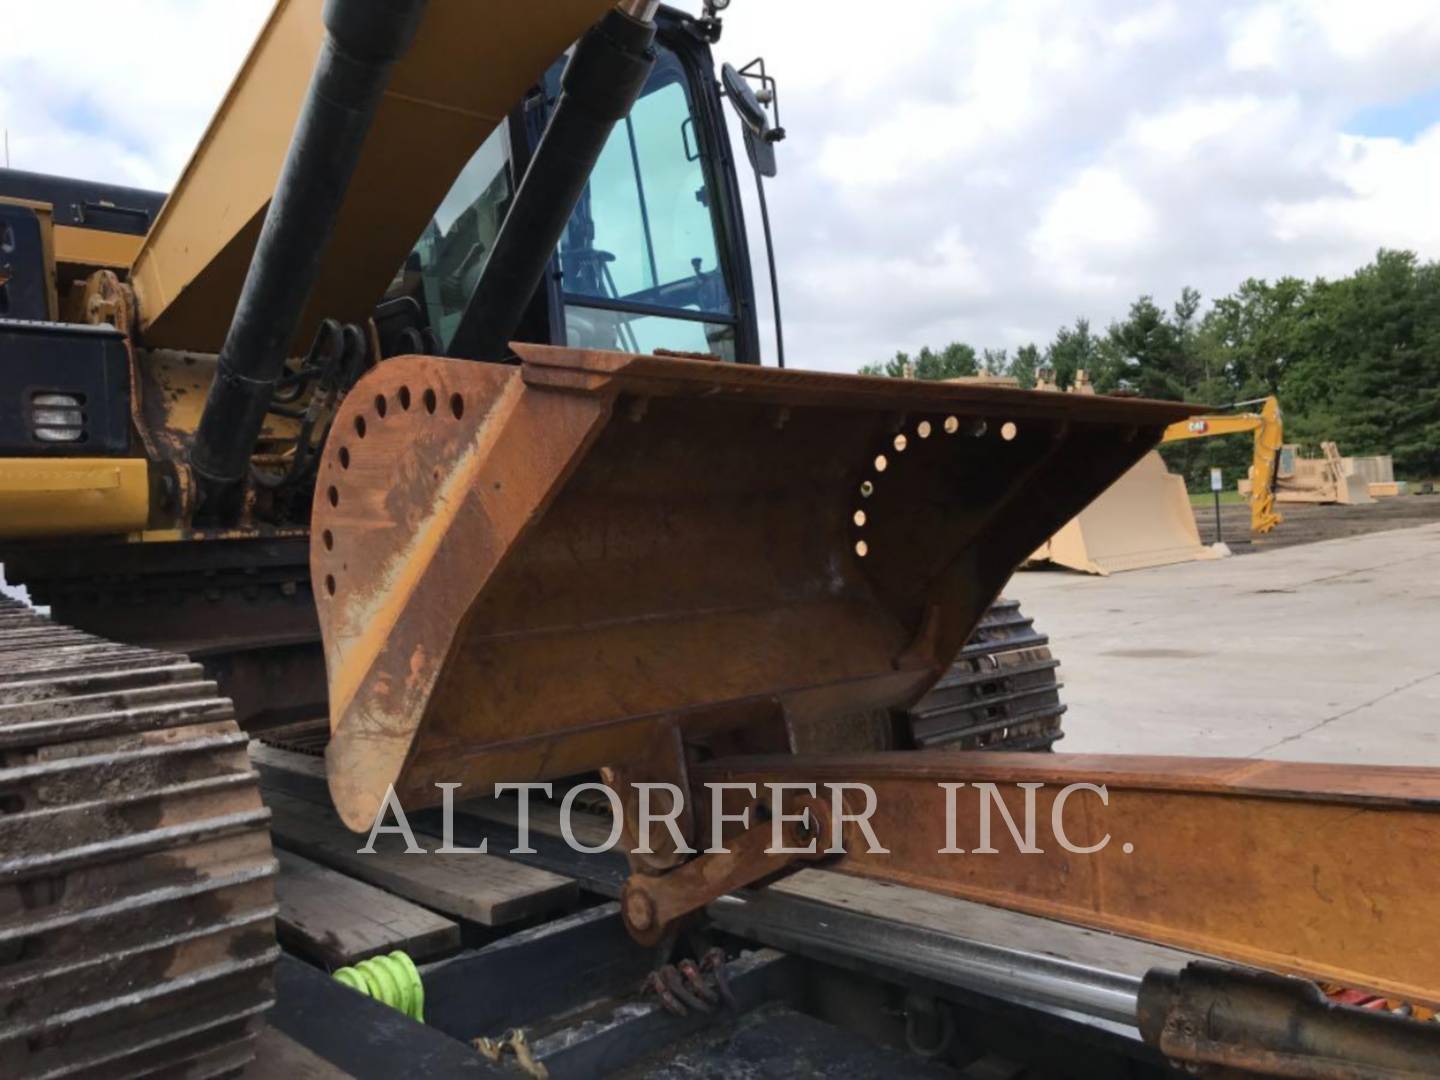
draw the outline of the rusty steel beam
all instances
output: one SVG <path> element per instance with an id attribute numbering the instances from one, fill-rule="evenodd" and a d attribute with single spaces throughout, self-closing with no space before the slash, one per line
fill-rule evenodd
<path id="1" fill-rule="evenodd" d="M 1416 929 L 1415 914 L 1434 909 L 1434 853 L 1440 850 L 1440 769 L 1328 765 L 1222 759 L 927 752 L 826 757 L 773 756 L 710 762 L 691 770 L 692 786 L 715 782 L 864 783 L 875 792 L 874 832 L 887 853 L 872 852 L 854 824 L 846 824 L 834 869 L 1115 932 L 1275 971 L 1333 982 L 1432 1007 L 1440 1003 L 1440 939 Z M 1022 832 L 1028 798 L 1034 798 L 1035 852 L 1022 852 L 995 803 L 1002 800 Z M 1070 848 L 1108 844 L 1090 855 L 1065 849 L 1052 826 L 1059 793 L 1074 783 L 1104 786 L 1108 807 L 1095 792 L 1081 788 L 1061 802 L 1060 819 Z M 990 806 L 992 855 L 977 853 L 982 799 Z M 864 809 L 854 791 L 843 796 L 848 810 Z M 948 853 L 951 819 L 958 853 Z M 966 784 L 951 795 L 941 784 Z"/>

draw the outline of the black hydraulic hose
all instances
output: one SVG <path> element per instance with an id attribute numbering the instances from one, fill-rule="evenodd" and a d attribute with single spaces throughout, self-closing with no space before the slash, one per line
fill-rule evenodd
<path id="1" fill-rule="evenodd" d="M 448 356 L 481 360 L 500 360 L 507 354 L 509 342 L 546 269 L 615 124 L 629 114 L 653 67 L 655 26 L 640 4 L 635 15 L 615 8 L 581 38 L 561 77 L 561 94 L 497 238 L 489 258 L 449 344 Z"/>
<path id="2" fill-rule="evenodd" d="M 287 349 L 319 272 L 320 263 L 394 63 L 411 45 L 427 0 L 326 0 L 323 18 L 327 31 L 220 356 L 190 456 L 197 492 L 196 523 L 225 521 L 237 513 L 249 462 L 277 381 L 282 377 Z"/>

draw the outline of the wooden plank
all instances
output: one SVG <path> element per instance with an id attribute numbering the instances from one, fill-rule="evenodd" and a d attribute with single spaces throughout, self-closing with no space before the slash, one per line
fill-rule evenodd
<path id="1" fill-rule="evenodd" d="M 323 758 L 268 746 L 253 739 L 248 747 L 251 763 L 259 775 L 262 787 L 282 792 L 329 808 L 331 802 Z"/>
<path id="2" fill-rule="evenodd" d="M 351 1074 L 338 1068 L 267 1023 L 261 1028 L 256 1041 L 256 1057 L 246 1074 L 257 1077 L 283 1077 L 287 1080 L 349 1080 Z"/>
<path id="3" fill-rule="evenodd" d="M 416 830 L 414 836 L 428 854 L 406 854 L 404 838 L 396 834 L 377 835 L 374 854 L 359 854 L 366 839 L 347 830 L 333 810 L 272 789 L 262 793 L 272 812 L 272 834 L 277 845 L 444 914 L 494 928 L 571 907 L 578 899 L 578 885 L 570 878 L 487 854 L 437 854 L 442 839 Z"/>
<path id="4" fill-rule="evenodd" d="M 249 750 L 252 764 L 260 775 L 262 787 L 287 794 L 320 805 L 331 806 L 324 760 L 315 756 L 277 748 L 252 740 Z M 508 793 L 499 797 L 482 797 L 457 801 L 454 811 L 458 817 L 467 815 L 514 828 L 518 827 L 518 803 L 515 794 Z M 577 808 L 571 815 L 572 832 L 578 842 L 590 847 L 602 846 L 609 837 L 612 825 L 608 816 Z M 529 820 L 532 833 L 563 840 L 559 807 L 537 793 L 529 801 Z"/>
<path id="5" fill-rule="evenodd" d="M 462 801 L 455 806 L 457 815 L 467 815 L 518 829 L 519 808 L 515 795 L 507 795 L 496 798 L 480 798 Z M 576 841 L 587 847 L 600 847 L 608 841 L 612 828 L 611 819 L 576 808 L 571 814 L 571 831 Z M 560 808 L 536 795 L 529 801 L 529 827 L 532 833 L 564 840 Z M 623 853 L 617 842 L 615 850 Z"/>
<path id="6" fill-rule="evenodd" d="M 458 950 L 461 943 L 459 926 L 453 921 L 378 888 L 329 869 L 287 850 L 276 851 L 281 871 L 275 887 L 279 909 L 277 932 L 282 946 L 332 969 L 400 948 L 418 962 L 436 958 Z"/>

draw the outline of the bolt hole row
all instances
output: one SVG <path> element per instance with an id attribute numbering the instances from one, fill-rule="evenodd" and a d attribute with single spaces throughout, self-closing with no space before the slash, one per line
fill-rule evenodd
<path id="1" fill-rule="evenodd" d="M 439 406 L 439 398 L 434 388 L 427 388 L 422 395 L 422 404 L 428 414 L 435 415 Z M 452 393 L 449 399 L 450 412 L 456 420 L 463 418 L 465 408 L 464 397 L 459 393 Z M 402 411 L 409 411 L 412 403 L 412 392 L 408 386 L 401 386 L 396 393 L 396 399 Z M 373 404 L 376 416 L 383 419 L 388 415 L 389 403 L 385 395 L 376 394 Z M 365 416 L 357 415 L 354 420 L 354 429 L 358 438 L 365 439 L 367 432 L 367 422 Z M 348 468 L 348 450 L 341 448 L 342 467 Z"/>
<path id="2" fill-rule="evenodd" d="M 439 407 L 439 398 L 434 388 L 426 388 L 422 395 L 422 403 L 427 413 L 434 415 Z M 451 415 L 457 420 L 463 418 L 465 408 L 464 397 L 458 392 L 450 395 L 449 404 Z M 395 398 L 402 411 L 409 411 L 413 400 L 411 388 L 403 384 L 396 392 Z M 377 393 L 373 402 L 375 415 L 382 420 L 388 415 L 389 403 L 385 395 Z M 338 450 L 337 457 L 342 470 L 349 470 L 351 463 L 351 453 L 348 447 L 343 445 Z M 362 440 L 367 436 L 367 422 L 364 415 L 357 415 L 354 420 L 355 435 Z M 338 487 L 333 484 L 327 487 L 326 498 L 331 508 L 338 508 L 340 495 Z M 322 532 L 322 543 L 327 553 L 334 550 L 334 535 L 329 529 Z M 333 597 L 336 591 L 336 581 L 333 574 L 327 574 L 324 579 L 324 588 L 327 595 Z"/>
<path id="3" fill-rule="evenodd" d="M 449 403 L 451 412 L 455 419 L 462 419 L 464 412 L 464 400 L 460 393 L 451 394 Z M 402 410 L 408 411 L 413 400 L 409 386 L 401 386 L 396 396 Z M 423 402 L 427 412 L 433 414 L 438 407 L 438 397 L 433 389 L 427 389 L 423 396 Z M 354 419 L 354 429 L 357 437 L 363 440 L 367 436 L 368 426 L 364 415 L 357 415 Z M 338 460 L 342 470 L 349 470 L 351 463 L 351 452 L 347 446 L 341 446 L 338 451 Z M 387 415 L 388 409 L 387 398 L 383 395 L 377 395 L 374 400 L 375 413 L 382 419 Z M 333 486 L 330 490 L 330 502 L 332 507 L 338 505 L 338 497 Z"/>
<path id="4" fill-rule="evenodd" d="M 956 435 L 962 426 L 958 417 L 951 415 L 945 418 L 941 426 L 946 435 Z M 1003 441 L 1011 441 L 1018 435 L 1018 426 L 1012 421 L 1006 421 L 999 430 Z M 935 431 L 929 420 L 921 420 L 916 424 L 915 433 L 920 439 L 928 439 Z M 909 439 L 904 433 L 895 434 L 891 444 L 895 453 L 903 453 L 909 447 Z M 872 460 L 876 474 L 883 473 L 888 469 L 890 462 L 886 454 L 879 454 Z M 860 496 L 868 500 L 875 492 L 874 482 L 868 479 L 860 484 Z M 860 528 L 866 525 L 868 517 L 864 509 L 856 509 L 853 514 L 854 527 Z M 863 558 L 869 554 L 869 545 L 864 539 L 855 541 L 854 549 L 857 556 Z M 977 421 L 970 431 L 971 436 L 979 437 L 987 431 L 986 421 Z"/>

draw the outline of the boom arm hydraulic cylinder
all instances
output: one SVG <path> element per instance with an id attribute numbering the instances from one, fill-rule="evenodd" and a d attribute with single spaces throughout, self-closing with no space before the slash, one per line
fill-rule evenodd
<path id="1" fill-rule="evenodd" d="M 618 5 L 580 40 L 562 76 L 562 93 L 528 168 L 481 277 L 449 345 L 450 356 L 495 361 L 504 357 L 509 342 L 550 260 L 615 124 L 629 113 L 653 67 L 654 4 L 630 3 Z"/>
<path id="2" fill-rule="evenodd" d="M 323 14 L 327 33 L 219 359 L 190 458 L 198 492 L 197 521 L 220 521 L 236 511 L 246 470 L 290 342 L 314 282 L 338 212 L 395 60 L 409 47 L 423 14 L 426 0 L 327 0 Z"/>

